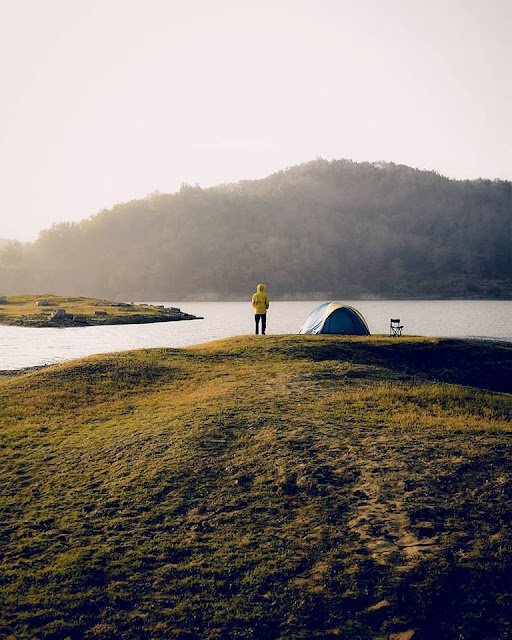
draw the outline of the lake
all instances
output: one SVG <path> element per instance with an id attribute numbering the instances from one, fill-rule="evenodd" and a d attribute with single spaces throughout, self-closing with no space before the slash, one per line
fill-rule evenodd
<path id="1" fill-rule="evenodd" d="M 58 329 L 48 328 L 40 329 L 0 326 L 0 370 L 11 370 L 60 362 L 93 354 L 152 347 L 181 347 L 253 332 L 253 316 L 250 302 L 172 302 L 152 301 L 153 303 L 179 307 L 190 314 L 204 316 L 204 320 L 135 325 L 82 327 Z M 400 318 L 404 327 L 404 334 L 446 337 L 466 337 L 512 341 L 512 301 L 468 301 L 438 300 L 434 301 L 364 301 L 346 302 L 356 307 L 365 317 L 371 332 L 388 334 L 390 317 Z M 311 301 L 272 302 L 268 315 L 267 334 L 297 334 L 304 319 L 320 302 Z"/>

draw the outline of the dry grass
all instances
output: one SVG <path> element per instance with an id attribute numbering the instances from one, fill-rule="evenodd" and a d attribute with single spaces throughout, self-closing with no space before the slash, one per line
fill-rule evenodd
<path id="1" fill-rule="evenodd" d="M 51 321 L 50 317 L 56 309 L 64 309 L 69 316 L 78 316 L 85 320 L 87 324 L 98 324 L 102 325 L 153 322 L 161 322 L 193 318 L 184 314 L 166 311 L 158 307 L 147 305 L 143 306 L 135 304 L 122 304 L 93 298 L 57 296 L 52 294 L 30 295 L 7 296 L 7 303 L 0 303 L 0 324 L 37 327 L 72 326 L 77 323 L 70 319 L 57 322 Z M 48 306 L 38 306 L 37 302 L 42 300 L 46 301 Z M 101 311 L 106 315 L 95 315 Z M 77 324 L 84 324 L 83 319 Z"/>
<path id="2" fill-rule="evenodd" d="M 5 491 L 1 505 L 2 566 L 0 635 L 16 638 L 344 638 L 508 638 L 512 572 L 510 419 L 511 347 L 425 339 L 250 336 L 180 350 L 157 349 L 88 358 L 0 380 L 1 480 Z"/>

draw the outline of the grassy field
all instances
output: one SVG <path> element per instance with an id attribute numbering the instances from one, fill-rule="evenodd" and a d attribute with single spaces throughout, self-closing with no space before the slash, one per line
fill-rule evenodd
<path id="1" fill-rule="evenodd" d="M 192 315 L 155 306 L 112 302 L 104 300 L 81 297 L 67 297 L 44 294 L 42 295 L 30 295 L 8 296 L 6 302 L 0 304 L 0 324 L 19 326 L 43 327 L 91 325 L 134 324 L 194 319 Z M 64 309 L 68 316 L 60 320 L 52 320 L 51 316 L 58 309 Z M 38 306 L 37 302 L 42 300 L 48 303 L 44 306 Z"/>
<path id="2" fill-rule="evenodd" d="M 504 345 L 417 338 L 306 336 L 249 336 L 183 349 L 155 349 L 92 357 L 23 374 L 0 376 L 1 474 L 2 497 L 0 517 L 0 637 L 11 639 L 311 639 L 503 639 L 511 637 L 512 583 L 512 428 L 511 423 L 512 347 Z"/>

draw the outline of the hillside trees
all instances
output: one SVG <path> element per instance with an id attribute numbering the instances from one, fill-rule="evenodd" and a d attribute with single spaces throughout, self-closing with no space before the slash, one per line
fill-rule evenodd
<path id="1" fill-rule="evenodd" d="M 0 250 L 0 288 L 3 293 L 34 291 L 139 300 L 167 300 L 208 296 L 216 299 L 246 297 L 258 281 L 267 282 L 274 296 L 310 296 L 347 298 L 361 296 L 512 297 L 511 268 L 511 232 L 512 210 L 511 183 L 503 181 L 454 181 L 434 173 L 386 163 L 356 163 L 345 160 L 328 162 L 320 159 L 256 180 L 204 189 L 184 185 L 177 194 L 156 193 L 145 199 L 120 204 L 78 223 L 60 223 L 42 232 L 34 244 L 18 246 L 11 243 Z"/>

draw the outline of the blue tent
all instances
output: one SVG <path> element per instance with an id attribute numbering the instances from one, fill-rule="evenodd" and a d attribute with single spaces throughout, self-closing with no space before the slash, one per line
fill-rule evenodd
<path id="1" fill-rule="evenodd" d="M 299 334 L 334 334 L 357 335 L 370 335 L 370 332 L 363 316 L 353 307 L 337 302 L 327 302 L 320 305 L 311 312 L 299 330 Z"/>

